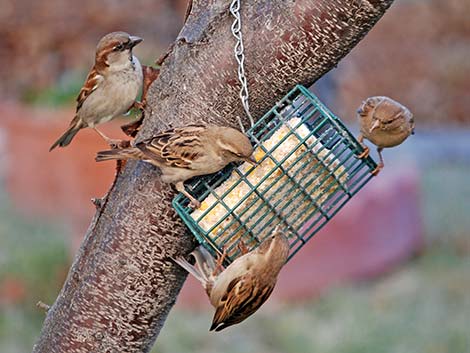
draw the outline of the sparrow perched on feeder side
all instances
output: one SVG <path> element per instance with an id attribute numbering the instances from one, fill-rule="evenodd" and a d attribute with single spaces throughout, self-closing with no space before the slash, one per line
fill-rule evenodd
<path id="1" fill-rule="evenodd" d="M 368 156 L 369 152 L 369 148 L 363 144 L 363 138 L 367 139 L 377 146 L 380 162 L 377 169 L 372 172 L 375 176 L 384 166 L 384 161 L 381 153 L 383 148 L 396 146 L 403 142 L 410 134 L 414 134 L 414 129 L 415 125 L 412 113 L 404 106 L 388 97 L 382 96 L 368 97 L 357 110 L 360 127 L 360 133 L 358 140 L 364 148 L 364 152 L 359 155 L 358 158 L 364 158 Z"/>
<path id="2" fill-rule="evenodd" d="M 142 67 L 139 61 L 132 53 L 132 49 L 143 40 L 138 37 L 132 36 L 124 32 L 113 32 L 103 37 L 99 42 L 96 50 L 95 63 L 86 80 L 77 98 L 76 114 L 69 127 L 63 135 L 50 147 L 50 151 L 58 146 L 63 147 L 67 146 L 80 129 L 87 127 L 93 128 L 110 146 L 119 142 L 111 140 L 94 126 L 108 121 L 127 112 L 134 104 L 142 87 L 143 81 Z"/>
<path id="3" fill-rule="evenodd" d="M 176 190 L 185 195 L 191 202 L 192 207 L 200 208 L 200 202 L 186 191 L 183 183 L 190 178 L 217 172 L 231 162 L 244 161 L 253 164 L 257 163 L 251 158 L 253 148 L 247 136 L 234 128 L 200 124 L 171 129 L 160 133 L 153 137 L 137 144 L 133 147 L 102 151 L 97 154 L 96 161 L 113 160 L 143 160 L 160 168 L 162 172 L 162 182 L 175 184 Z"/>
<path id="4" fill-rule="evenodd" d="M 272 292 L 276 283 L 278 274 L 287 260 L 289 252 L 289 243 L 287 237 L 277 227 L 272 235 L 262 242 L 259 247 L 239 257 L 224 269 L 220 270 L 224 255 L 216 263 L 211 254 L 201 246 L 197 248 L 191 254 L 195 259 L 195 265 L 191 265 L 187 260 L 181 257 L 173 260 L 194 276 L 204 287 L 211 303 L 216 309 L 210 330 L 219 331 L 230 326 L 241 322 L 254 313 L 268 298 Z"/>

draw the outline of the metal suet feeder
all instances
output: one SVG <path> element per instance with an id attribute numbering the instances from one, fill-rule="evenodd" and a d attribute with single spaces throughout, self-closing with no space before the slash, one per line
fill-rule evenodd
<path id="1" fill-rule="evenodd" d="M 225 249 L 229 263 L 241 254 L 238 245 L 241 240 L 250 251 L 255 248 L 272 233 L 274 228 L 279 224 L 289 237 L 291 251 L 289 259 L 311 238 L 370 180 L 377 165 L 370 157 L 357 159 L 364 149 L 338 118 L 333 114 L 305 87 L 298 85 L 283 98 L 246 132 L 254 146 L 254 156 L 258 163 L 256 168 L 246 162 L 241 165 L 230 165 L 218 173 L 195 179 L 187 185 L 188 191 L 202 203 L 201 208 L 196 210 L 189 208 L 189 200 L 180 193 L 173 201 L 173 206 L 200 243 L 214 255 L 220 255 Z"/>

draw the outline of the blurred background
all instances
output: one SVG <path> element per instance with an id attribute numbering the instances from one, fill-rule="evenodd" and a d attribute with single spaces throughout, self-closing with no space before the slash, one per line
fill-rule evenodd
<path id="1" fill-rule="evenodd" d="M 331 353 L 402 352 L 456 353 L 470 352 L 470 185 L 470 59 L 470 2 L 456 0 L 398 0 L 367 36 L 338 66 L 315 85 L 314 91 L 356 132 L 355 110 L 367 96 L 387 95 L 408 106 L 415 116 L 417 133 L 399 147 L 384 151 L 386 167 L 284 268 L 273 296 L 263 308 L 244 323 L 217 334 L 207 333 L 213 312 L 198 285 L 188 280 L 160 335 L 153 352 L 315 352 Z M 94 212 L 90 198 L 104 195 L 113 178 L 114 170 L 112 163 L 94 164 L 94 152 L 107 146 L 92 132 L 82 131 L 66 150 L 47 152 L 50 145 L 63 131 L 73 116 L 76 96 L 93 61 L 95 44 L 107 31 L 124 30 L 146 39 L 135 51 L 144 64 L 152 64 L 176 36 L 182 24 L 187 0 L 143 0 L 125 1 L 0 0 L 0 353 L 29 352 L 40 331 L 45 314 L 34 306 L 38 300 L 51 304 L 59 292 L 71 262 Z M 116 138 L 124 120 L 104 125 L 103 131 Z"/>

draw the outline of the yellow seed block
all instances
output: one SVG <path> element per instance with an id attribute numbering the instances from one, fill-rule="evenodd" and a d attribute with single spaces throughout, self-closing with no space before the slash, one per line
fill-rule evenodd
<path id="1" fill-rule="evenodd" d="M 310 219 L 312 212 L 326 201 L 331 194 L 337 191 L 341 183 L 345 183 L 348 176 L 339 160 L 313 136 L 308 137 L 306 141 L 302 142 L 310 132 L 307 126 L 301 123 L 300 118 L 293 118 L 277 129 L 271 137 L 255 149 L 254 156 L 259 164 L 253 168 L 248 162 L 240 165 L 225 182 L 214 190 L 218 197 L 222 198 L 227 207 L 218 202 L 217 198 L 211 194 L 203 201 L 201 207 L 190 214 L 196 222 L 209 208 L 210 210 L 198 223 L 207 232 L 216 224 L 221 221 L 208 235 L 220 247 L 223 243 L 228 250 L 228 256 L 237 255 L 238 250 L 236 244 L 241 239 L 250 250 L 271 233 L 274 227 L 283 221 L 297 229 Z M 237 185 L 228 194 L 222 197 L 233 185 Z M 251 238 L 249 228 L 256 239 Z M 241 179 L 239 173 L 245 176 L 245 180 Z M 283 142 L 276 146 L 284 138 Z"/>

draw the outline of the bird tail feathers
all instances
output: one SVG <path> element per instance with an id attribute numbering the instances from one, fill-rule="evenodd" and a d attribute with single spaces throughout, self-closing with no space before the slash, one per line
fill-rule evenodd
<path id="1" fill-rule="evenodd" d="M 95 158 L 96 162 L 111 160 L 122 160 L 135 159 L 139 159 L 138 156 L 142 153 L 138 149 L 134 147 L 129 147 L 131 148 L 117 149 L 107 150 L 98 152 Z"/>
<path id="2" fill-rule="evenodd" d="M 76 116 L 72 121 L 70 125 L 63 135 L 50 147 L 49 152 L 51 151 L 58 146 L 63 147 L 69 145 L 72 140 L 79 130 L 83 128 L 84 126 L 79 118 Z"/>
<path id="3" fill-rule="evenodd" d="M 187 260 L 182 257 L 177 257 L 179 258 L 174 258 L 173 261 L 175 262 L 189 273 L 205 286 L 206 282 L 206 281 L 202 273 L 194 266 L 190 264 Z"/>
<path id="4" fill-rule="evenodd" d="M 187 260 L 182 257 L 179 257 L 173 260 L 179 265 L 192 275 L 207 288 L 207 286 L 212 280 L 213 282 L 214 272 L 216 265 L 215 261 L 211 254 L 203 247 L 199 245 L 191 254 L 195 259 L 195 264 L 191 265 Z"/>

